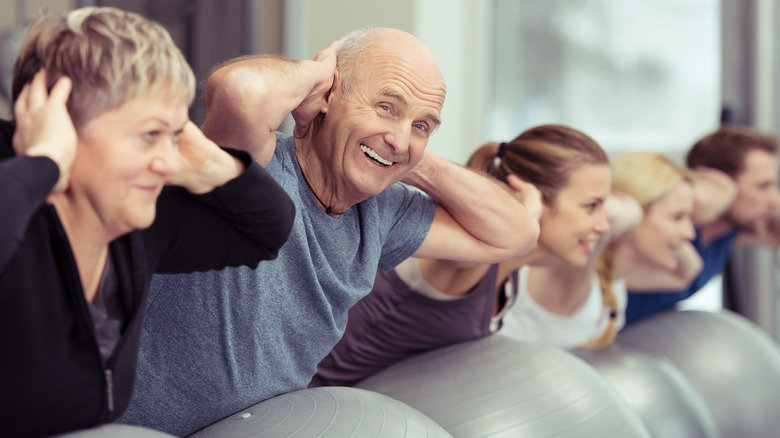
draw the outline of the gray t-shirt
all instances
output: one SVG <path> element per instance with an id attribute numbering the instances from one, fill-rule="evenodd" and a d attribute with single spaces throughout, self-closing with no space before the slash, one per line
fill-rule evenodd
<path id="1" fill-rule="evenodd" d="M 418 249 L 427 234 L 433 219 L 435 202 L 420 192 L 398 184 L 354 206 L 338 219 L 328 216 L 318 205 L 308 190 L 295 157 L 293 137 L 278 133 L 276 152 L 267 169 L 292 198 L 297 210 L 292 233 L 276 260 L 262 262 L 255 270 L 244 267 L 197 273 L 155 276 L 152 282 L 140 346 L 137 382 L 131 404 L 119 421 L 149 427 L 180 436 L 189 434 L 218 420 L 275 395 L 305 388 L 316 371 L 316 366 L 342 336 L 346 323 L 348 309 L 370 291 L 377 268 L 391 269 Z"/>

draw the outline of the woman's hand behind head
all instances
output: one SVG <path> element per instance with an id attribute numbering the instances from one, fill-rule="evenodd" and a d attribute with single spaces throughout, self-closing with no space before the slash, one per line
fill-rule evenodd
<path id="1" fill-rule="evenodd" d="M 189 120 L 178 137 L 178 162 L 174 172 L 167 179 L 168 184 L 182 186 L 192 193 L 199 194 L 206 193 L 234 178 L 242 173 L 244 169 L 240 161 L 230 155 L 205 136 L 199 128 Z"/>
<path id="2" fill-rule="evenodd" d="M 16 127 L 13 139 L 13 148 L 18 155 L 47 156 L 59 166 L 60 176 L 53 189 L 54 192 L 64 191 L 68 186 L 71 166 L 76 156 L 77 135 L 66 106 L 72 85 L 71 80 L 65 76 L 59 78 L 49 94 L 46 88 L 46 72 L 42 69 L 34 77 L 32 81 L 24 86 L 14 105 L 14 112 Z"/>

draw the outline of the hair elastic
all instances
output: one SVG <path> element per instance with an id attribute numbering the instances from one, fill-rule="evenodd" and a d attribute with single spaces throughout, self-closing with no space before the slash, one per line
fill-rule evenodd
<path id="1" fill-rule="evenodd" d="M 500 143 L 497 153 L 497 157 L 502 158 L 503 158 L 503 154 L 505 149 L 506 144 L 507 143 L 504 142 Z"/>

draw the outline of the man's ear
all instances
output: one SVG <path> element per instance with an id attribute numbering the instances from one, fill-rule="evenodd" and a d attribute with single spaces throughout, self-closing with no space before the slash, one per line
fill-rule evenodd
<path id="1" fill-rule="evenodd" d="M 337 89 L 341 86 L 341 81 L 339 72 L 338 68 L 335 70 L 333 83 L 330 89 L 325 93 L 323 101 L 323 107 L 321 110 L 322 113 L 326 113 L 331 103 L 331 101 L 337 93 Z"/>

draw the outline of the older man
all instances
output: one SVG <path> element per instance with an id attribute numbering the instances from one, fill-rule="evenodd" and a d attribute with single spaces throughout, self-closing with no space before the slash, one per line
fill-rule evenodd
<path id="1" fill-rule="evenodd" d="M 221 418 L 277 394 L 305 388 L 320 362 L 342 335 L 349 308 L 370 291 L 377 268 L 390 269 L 411 255 L 465 261 L 494 262 L 529 252 L 538 237 L 538 224 L 521 204 L 495 182 L 426 151 L 427 140 L 439 124 L 446 86 L 434 56 L 419 40 L 404 32 L 387 28 L 354 32 L 321 52 L 310 62 L 268 56 L 239 58 L 216 70 L 207 84 L 207 116 L 203 130 L 219 144 L 247 149 L 278 180 L 296 204 L 298 213 L 291 237 L 276 260 L 257 268 L 157 277 L 147 313 L 134 399 L 123 420 L 184 436 Z M 296 123 L 293 138 L 275 131 L 291 111 Z M 401 181 L 414 185 L 429 195 L 396 183 Z"/>

